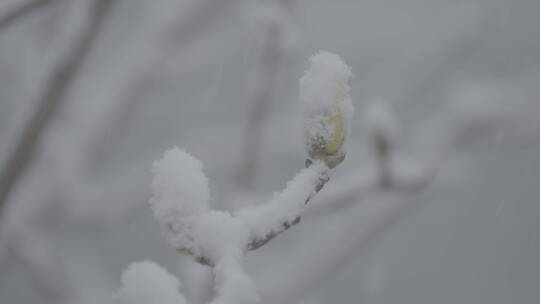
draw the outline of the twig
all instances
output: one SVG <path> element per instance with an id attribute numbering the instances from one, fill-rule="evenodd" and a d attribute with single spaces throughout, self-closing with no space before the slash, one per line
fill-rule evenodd
<path id="1" fill-rule="evenodd" d="M 248 245 L 248 250 L 255 250 L 265 245 L 271 240 L 280 234 L 284 232 L 301 221 L 301 215 L 298 216 L 293 219 L 295 220 L 283 222 L 280 228 L 272 231 L 268 234 L 267 234 L 265 238 L 252 240 Z M 315 192 L 311 195 L 306 198 L 305 202 L 306 206 L 312 198 L 320 191 L 329 180 L 328 175 L 324 174 L 319 178 L 319 182 L 315 186 Z"/>

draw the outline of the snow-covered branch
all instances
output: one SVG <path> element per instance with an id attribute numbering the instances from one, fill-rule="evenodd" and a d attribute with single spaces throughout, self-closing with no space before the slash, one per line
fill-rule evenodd
<path id="1" fill-rule="evenodd" d="M 276 236 L 298 223 L 307 203 L 329 180 L 328 171 L 341 163 L 345 157 L 345 145 L 353 109 L 349 93 L 348 81 L 352 75 L 350 69 L 337 55 L 326 52 L 320 52 L 312 57 L 310 68 L 301 80 L 300 87 L 300 100 L 304 109 L 305 145 L 307 155 L 306 166 L 288 183 L 283 191 L 275 194 L 271 200 L 262 205 L 245 207 L 232 213 L 210 209 L 208 181 L 202 170 L 202 163 L 196 158 L 176 147 L 166 152 L 162 159 L 155 162 L 153 167 L 154 179 L 152 185 L 153 196 L 150 200 L 150 205 L 168 241 L 177 251 L 191 255 L 201 264 L 211 266 L 214 277 L 216 297 L 211 303 L 255 303 L 260 300 L 252 281 L 244 270 L 243 261 L 247 252 L 261 247 Z M 129 293 L 131 280 L 124 278 L 124 286 L 119 294 Z M 157 273 L 155 266 L 147 265 L 143 268 L 151 268 Z M 130 299 L 129 294 L 119 299 Z M 128 269 L 127 276 L 131 276 L 132 271 Z"/>

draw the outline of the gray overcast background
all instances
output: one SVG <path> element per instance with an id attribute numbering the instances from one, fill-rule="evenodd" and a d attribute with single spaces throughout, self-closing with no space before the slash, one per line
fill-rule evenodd
<path id="1" fill-rule="evenodd" d="M 0 303 L 109 303 L 111 294 L 119 287 L 122 269 L 135 260 L 154 260 L 182 279 L 183 291 L 197 303 L 196 291 L 205 271 L 171 249 L 163 239 L 146 203 L 150 195 L 151 163 L 176 144 L 201 159 L 210 182 L 214 207 L 224 209 L 266 200 L 302 167 L 304 159 L 300 113 L 297 102 L 298 80 L 306 69 L 309 56 L 321 49 L 337 53 L 353 68 L 352 95 L 356 109 L 348 156 L 323 192 L 339 191 L 341 185 L 376 175 L 362 110 L 374 98 L 387 99 L 400 123 L 396 166 L 415 173 L 429 159 L 437 164 L 436 176 L 424 189 L 413 194 L 388 193 L 354 196 L 346 206 L 325 216 L 324 211 L 308 213 L 300 225 L 248 257 L 248 265 L 265 303 L 531 304 L 540 302 L 540 0 L 332 0 L 264 1 L 212 0 L 113 1 L 78 67 L 60 96 L 61 102 L 43 127 L 33 153 L 2 206 L 0 220 Z M 95 0 L 41 0 L 45 2 L 11 22 L 0 22 L 0 163 L 4 169 L 27 124 L 41 101 L 53 74 L 88 29 Z M 14 10 L 32 1 L 11 0 L 0 3 L 0 20 Z M 394 204 L 407 204 L 387 217 L 385 209 Z M 266 100 L 261 111 L 254 110 L 259 99 Z M 267 31 L 277 21 L 277 37 Z M 246 157 L 254 157 L 254 163 L 246 165 Z"/>

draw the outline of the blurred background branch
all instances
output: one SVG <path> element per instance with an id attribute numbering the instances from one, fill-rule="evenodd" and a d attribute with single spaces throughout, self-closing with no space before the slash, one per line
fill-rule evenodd
<path id="1" fill-rule="evenodd" d="M 90 22 L 84 32 L 80 36 L 79 40 L 73 45 L 70 51 L 58 65 L 53 69 L 49 79 L 46 84 L 38 102 L 35 110 L 25 125 L 18 142 L 16 143 L 15 148 L 7 158 L 0 174 L 0 218 L 2 218 L 10 194 L 20 177 L 24 172 L 26 168 L 30 166 L 32 161 L 41 136 L 46 129 L 47 124 L 57 111 L 64 99 L 66 92 L 84 63 L 85 58 L 89 52 L 105 20 L 106 13 L 114 1 L 110 0 L 95 0 L 93 10 L 90 17 Z M 37 3 L 22 11 L 25 12 L 36 7 Z M 40 4 L 43 1 L 35 1 Z"/>
<path id="2" fill-rule="evenodd" d="M 31 0 L 23 3 L 19 5 L 12 9 L 8 8 L 8 12 L 4 12 L 0 14 L 0 32 L 10 27 L 15 22 L 19 21 L 19 19 L 31 16 L 32 13 L 50 3 L 57 0 Z"/>

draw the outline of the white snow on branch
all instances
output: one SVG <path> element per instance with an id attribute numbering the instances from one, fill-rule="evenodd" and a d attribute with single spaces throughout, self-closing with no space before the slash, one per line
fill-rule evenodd
<path id="1" fill-rule="evenodd" d="M 294 224 L 304 209 L 307 202 L 327 181 L 327 167 L 322 161 L 316 161 L 307 168 L 303 169 L 290 181 L 282 192 L 274 194 L 273 198 L 263 205 L 241 209 L 232 215 L 227 212 L 209 209 L 207 204 L 204 209 L 193 208 L 186 214 L 176 204 L 182 203 L 182 198 L 198 196 L 181 194 L 174 200 L 175 193 L 170 188 L 180 181 L 188 182 L 183 177 L 200 175 L 198 179 L 203 175 L 200 169 L 200 163 L 183 151 L 176 148 L 165 153 L 163 158 L 154 165 L 154 196 L 150 201 L 155 211 L 156 218 L 164 225 L 164 231 L 170 244 L 175 248 L 194 256 L 201 263 L 211 266 L 215 280 L 216 297 L 212 303 L 258 303 L 258 297 L 256 289 L 243 267 L 243 258 L 253 242 L 259 241 L 265 243 Z M 185 188 L 181 186 L 181 191 L 194 191 L 194 188 Z M 172 216 L 160 212 L 173 212 Z M 191 173 L 187 170 L 197 171 Z"/>
<path id="2" fill-rule="evenodd" d="M 213 264 L 225 255 L 236 254 L 243 254 L 253 240 L 262 240 L 271 235 L 276 235 L 290 227 L 301 214 L 307 202 L 320 188 L 327 180 L 327 167 L 322 161 L 316 161 L 310 166 L 301 170 L 287 185 L 283 191 L 275 194 L 267 203 L 257 206 L 251 206 L 238 210 L 232 215 L 224 211 L 210 210 L 207 202 L 208 196 L 208 183 L 201 170 L 200 162 L 182 150 L 175 148 L 166 152 L 163 158 L 154 164 L 153 198 L 149 199 L 156 218 L 160 223 L 169 242 L 175 248 L 193 255 L 204 263 Z"/>
<path id="3" fill-rule="evenodd" d="M 154 177 L 152 186 L 153 196 L 150 202 L 155 215 L 160 221 L 167 221 L 169 216 L 180 217 L 186 217 L 203 213 L 209 209 L 209 194 L 208 181 L 202 170 L 202 163 L 197 159 L 179 148 L 176 147 L 167 151 L 161 160 L 154 162 L 153 169 Z"/>
<path id="4" fill-rule="evenodd" d="M 202 163 L 197 159 L 179 148 L 176 147 L 167 151 L 161 160 L 154 162 L 153 169 L 154 176 L 152 186 L 152 196 L 149 202 L 152 208 L 154 215 L 160 224 L 170 243 L 172 238 L 178 239 L 187 244 L 193 241 L 187 233 L 189 229 L 190 219 L 194 216 L 206 213 L 209 209 L 209 196 L 208 181 L 202 170 Z M 173 229 L 176 233 L 172 235 Z"/>
<path id="5" fill-rule="evenodd" d="M 122 274 L 122 286 L 113 297 L 115 303 L 120 304 L 153 304 L 157 303 L 164 304 L 187 304 L 186 300 L 182 294 L 178 291 L 180 284 L 179 280 L 174 276 L 153 262 L 146 261 L 131 264 Z"/>
<path id="6" fill-rule="evenodd" d="M 269 235 L 275 234 L 279 233 L 288 228 L 287 226 L 294 222 L 296 218 L 300 216 L 306 205 L 307 201 L 316 193 L 318 184 L 326 181 L 328 167 L 321 162 L 316 162 L 309 167 L 302 169 L 292 180 L 288 182 L 285 189 L 281 192 L 274 194 L 271 200 L 264 204 L 259 206 L 248 206 L 236 212 L 234 215 L 247 225 L 252 239 L 263 239 Z"/>

